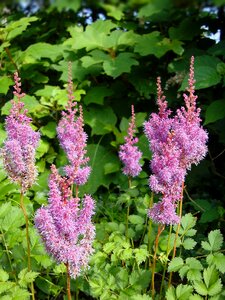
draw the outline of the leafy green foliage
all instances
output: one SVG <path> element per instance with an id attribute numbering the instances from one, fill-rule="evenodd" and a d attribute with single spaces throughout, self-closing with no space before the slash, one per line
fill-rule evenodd
<path id="1" fill-rule="evenodd" d="M 224 0 L 196 1 L 144 0 L 112 1 L 55 1 L 39 2 L 36 13 L 32 11 L 32 6 L 19 10 L 21 1 L 3 1 L 0 5 L 2 21 L 0 27 L 0 88 L 1 110 L 0 139 L 1 146 L 5 139 L 4 120 L 11 107 L 13 76 L 15 70 L 19 71 L 26 96 L 22 98 L 33 119 L 33 127 L 41 132 L 41 140 L 36 156 L 39 175 L 37 182 L 25 197 L 25 204 L 28 211 L 31 246 L 32 272 L 26 272 L 26 259 L 25 222 L 20 208 L 18 187 L 7 179 L 4 171 L 0 168 L 0 256 L 2 269 L 0 269 L 0 298 L 4 300 L 11 299 L 29 299 L 29 283 L 34 281 L 38 299 L 62 298 L 65 291 L 65 266 L 56 266 L 46 253 L 33 226 L 33 217 L 37 208 L 47 204 L 49 167 L 54 162 L 60 169 L 68 162 L 57 141 L 56 126 L 67 103 L 68 61 L 72 61 L 72 73 L 75 100 L 83 106 L 85 126 L 88 137 L 87 153 L 92 171 L 88 184 L 78 190 L 81 196 L 85 193 L 92 193 L 97 202 L 95 220 L 96 228 L 95 253 L 92 258 L 90 269 L 72 284 L 73 292 L 78 293 L 81 299 L 101 299 L 140 300 L 151 299 L 151 270 L 157 227 L 147 219 L 146 213 L 150 205 L 150 193 L 148 184 L 150 152 L 148 142 L 143 133 L 143 125 L 151 112 L 156 111 L 156 77 L 161 76 L 169 107 L 175 109 L 184 103 L 181 97 L 188 84 L 188 69 L 190 56 L 195 55 L 195 86 L 198 96 L 198 106 L 202 109 L 201 116 L 209 134 L 209 154 L 204 162 L 190 171 L 186 184 L 189 197 L 184 196 L 183 216 L 177 239 L 175 225 L 171 235 L 166 227 L 160 237 L 156 260 L 156 272 L 161 275 L 169 260 L 167 271 L 178 274 L 174 286 L 163 290 L 161 298 L 197 300 L 207 297 L 214 300 L 224 296 L 222 288 L 225 261 L 222 231 L 225 214 L 223 199 L 224 193 L 224 156 L 225 134 L 224 90 L 225 76 L 224 51 L 225 47 L 223 24 Z M 132 180 L 132 187 L 128 188 L 127 178 L 121 172 L 121 166 L 117 152 L 127 133 L 131 104 L 135 105 L 138 145 L 143 153 L 143 172 Z M 177 247 L 177 257 L 171 260 L 175 239 Z M 156 299 L 160 288 L 156 285 Z M 167 287 L 167 275 L 163 283 Z M 213 35 L 219 33 L 215 42 Z M 128 205 L 130 210 L 127 218 Z M 208 234 L 208 239 L 203 238 Z"/>

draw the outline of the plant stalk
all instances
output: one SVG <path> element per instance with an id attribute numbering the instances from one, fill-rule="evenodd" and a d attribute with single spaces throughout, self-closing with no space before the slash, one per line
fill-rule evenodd
<path id="1" fill-rule="evenodd" d="M 126 238 L 127 242 L 129 240 L 128 236 L 129 222 L 130 207 L 129 202 L 127 205 L 126 223 Z M 131 186 L 131 179 L 132 178 L 128 177 L 128 187 L 130 190 Z"/>
<path id="2" fill-rule="evenodd" d="M 154 280 L 155 276 L 155 269 L 156 265 L 157 255 L 158 246 L 159 238 L 165 227 L 165 225 L 161 225 L 161 223 L 158 227 L 158 231 L 155 241 L 155 249 L 153 258 L 152 269 L 152 278 L 151 282 L 152 294 L 152 300 L 154 300 L 155 292 L 155 284 Z"/>
<path id="3" fill-rule="evenodd" d="M 182 188 L 181 197 L 179 205 L 179 216 L 180 220 L 177 226 L 175 238 L 174 242 L 173 251 L 172 259 L 175 258 L 176 254 L 176 245 L 177 241 L 180 228 L 181 219 L 182 215 L 182 211 L 183 197 L 184 185 L 184 181 L 182 184 Z M 169 276 L 168 287 L 169 288 L 171 284 L 172 280 L 173 272 L 171 272 Z"/>
<path id="4" fill-rule="evenodd" d="M 71 280 L 69 272 L 69 264 L 68 263 L 64 264 L 66 265 L 67 275 L 67 294 L 68 300 L 72 300 L 71 295 L 71 291 L 70 284 Z"/>
<path id="5" fill-rule="evenodd" d="M 27 258 L 28 272 L 32 271 L 31 270 L 31 255 L 30 248 L 29 231 L 29 224 L 27 212 L 24 203 L 24 194 L 21 190 L 20 197 L 20 204 L 25 220 L 26 228 L 26 232 L 27 250 Z M 31 282 L 31 288 L 32 300 L 35 300 L 35 294 L 33 282 Z"/>

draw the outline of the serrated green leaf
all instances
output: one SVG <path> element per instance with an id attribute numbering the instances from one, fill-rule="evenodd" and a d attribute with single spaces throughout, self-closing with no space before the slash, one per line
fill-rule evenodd
<path id="1" fill-rule="evenodd" d="M 193 290 L 193 287 L 189 285 L 185 285 L 179 284 L 176 288 L 176 295 L 177 299 L 181 300 L 185 300 L 189 299 L 189 297 L 191 294 Z"/>
<path id="2" fill-rule="evenodd" d="M 103 251 L 108 254 L 113 251 L 115 247 L 115 243 L 113 242 L 110 242 L 106 243 L 103 247 Z"/>
<path id="3" fill-rule="evenodd" d="M 214 264 L 217 270 L 218 270 L 222 273 L 225 273 L 225 255 L 221 253 L 216 253 L 212 254 L 209 254 L 206 259 L 208 264 L 210 265 Z"/>
<path id="4" fill-rule="evenodd" d="M 1 268 L 0 271 L 0 280 L 1 282 L 5 282 L 8 281 L 9 277 L 9 275 L 6 271 Z"/>
<path id="5" fill-rule="evenodd" d="M 181 218 L 181 223 L 180 234 L 186 235 L 187 234 L 188 236 L 188 231 L 193 228 L 196 224 L 196 222 L 197 218 L 195 217 L 190 213 L 186 214 Z"/>
<path id="6" fill-rule="evenodd" d="M 19 280 L 19 282 L 18 282 L 20 286 L 24 288 L 28 286 L 28 284 L 29 284 L 34 281 L 36 277 L 37 277 L 39 273 L 37 272 L 32 271 L 28 271 L 26 267 L 25 269 L 21 270 L 18 276 Z"/>
<path id="7" fill-rule="evenodd" d="M 224 118 L 225 116 L 225 101 L 223 100 L 218 100 L 214 101 L 207 107 L 205 115 L 205 120 L 204 125 L 206 125 L 210 123 L 216 122 L 216 121 Z"/>
<path id="8" fill-rule="evenodd" d="M 202 281 L 194 281 L 193 286 L 197 293 L 198 293 L 203 296 L 205 296 L 209 293 L 208 292 L 207 288 L 204 282 Z"/>
<path id="9" fill-rule="evenodd" d="M 107 4 L 101 4 L 101 7 L 106 10 L 108 16 L 112 17 L 116 20 L 118 20 L 118 21 L 122 19 L 124 15 L 123 8 L 124 8 L 124 4 L 119 4 L 118 6 Z"/>
<path id="10" fill-rule="evenodd" d="M 116 274 L 115 278 L 116 276 L 116 282 L 119 288 L 121 289 L 125 289 L 128 284 L 128 273 L 126 269 L 122 269 Z"/>
<path id="11" fill-rule="evenodd" d="M 182 258 L 180 257 L 175 257 L 175 259 L 174 257 L 170 263 L 169 263 L 168 267 L 168 271 L 171 272 L 175 272 L 177 271 L 183 266 L 184 262 Z"/>
<path id="12" fill-rule="evenodd" d="M 218 273 L 214 267 L 215 266 L 211 266 L 206 269 L 204 269 L 203 274 L 204 281 L 206 285 L 207 289 L 208 288 L 218 280 Z"/>
<path id="13" fill-rule="evenodd" d="M 109 20 L 97 20 L 91 24 L 86 27 L 84 31 L 81 27 L 76 26 L 74 27 L 70 27 L 68 30 L 70 33 L 72 37 L 71 39 L 67 40 L 66 44 L 71 44 L 72 48 L 76 50 L 84 48 L 88 51 L 89 51 L 96 48 L 108 48 L 107 39 L 108 34 L 110 34 L 111 30 L 115 28 L 116 28 L 116 24 Z"/>
<path id="14" fill-rule="evenodd" d="M 136 260 L 138 265 L 139 265 L 144 262 L 145 262 L 147 258 L 149 255 L 148 250 L 144 248 L 140 248 L 138 249 L 134 249 L 135 257 Z"/>
<path id="15" fill-rule="evenodd" d="M 166 292 L 166 300 L 177 300 L 175 292 L 175 288 L 172 286 L 168 288 Z"/>
<path id="16" fill-rule="evenodd" d="M 192 250 L 195 246 L 197 244 L 196 240 L 195 242 L 192 238 L 188 238 L 184 240 L 183 244 L 182 244 L 185 249 L 188 250 Z"/>
<path id="17" fill-rule="evenodd" d="M 200 295 L 194 294 L 192 295 L 190 295 L 189 300 L 203 300 L 203 299 Z"/>
<path id="18" fill-rule="evenodd" d="M 2 282 L 0 285 L 0 295 L 4 293 L 5 292 L 9 291 L 11 288 L 12 290 L 12 288 L 15 284 L 15 283 L 7 281 L 8 282 Z"/>
<path id="19" fill-rule="evenodd" d="M 4 30 L 4 34 L 2 38 L 4 40 L 10 41 L 19 35 L 23 33 L 22 32 L 26 30 L 26 29 L 30 24 L 30 23 L 35 21 L 39 19 L 38 18 L 34 16 L 30 17 L 26 17 L 18 19 L 20 20 L 10 22 L 5 28 Z"/>
<path id="20" fill-rule="evenodd" d="M 214 296 L 218 294 L 222 291 L 223 286 L 220 278 L 218 278 L 216 282 L 211 285 L 210 286 L 208 289 L 208 293 L 210 296 Z"/>
<path id="21" fill-rule="evenodd" d="M 208 240 L 209 242 L 202 241 L 201 246 L 202 244 L 203 249 L 207 250 L 208 251 L 216 251 L 220 250 L 223 242 L 223 237 L 220 231 L 220 230 L 216 229 L 218 230 L 211 231 L 208 235 Z"/>

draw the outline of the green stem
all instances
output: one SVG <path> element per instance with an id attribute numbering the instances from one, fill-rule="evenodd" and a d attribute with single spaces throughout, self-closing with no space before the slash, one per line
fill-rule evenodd
<path id="1" fill-rule="evenodd" d="M 129 238 L 128 236 L 129 222 L 130 207 L 129 203 L 128 202 L 127 206 L 126 221 L 126 239 L 128 242 Z M 132 178 L 128 177 L 128 188 L 131 189 L 131 179 Z"/>
<path id="2" fill-rule="evenodd" d="M 69 271 L 69 264 L 68 263 L 64 264 L 66 265 L 67 275 L 67 294 L 68 300 L 72 300 L 71 295 L 70 280 L 71 282 Z"/>
<path id="3" fill-rule="evenodd" d="M 168 263 L 168 259 L 170 250 L 170 240 L 172 232 L 172 225 L 170 225 L 169 236 L 168 235 L 167 245 L 166 256 L 167 260 L 164 266 L 162 278 L 160 289 L 160 291 L 159 300 L 162 299 L 162 294 L 163 288 L 165 277 L 166 272 Z"/>
<path id="4" fill-rule="evenodd" d="M 149 261 L 149 268 L 151 268 L 151 241 L 152 225 L 152 220 L 150 219 L 149 218 L 148 234 L 148 245 Z M 154 195 L 152 191 L 149 204 L 149 210 L 153 205 L 153 201 Z"/>
<path id="5" fill-rule="evenodd" d="M 155 241 L 155 249 L 153 258 L 152 267 L 152 278 L 151 282 L 152 294 L 152 300 L 154 300 L 155 292 L 155 271 L 157 256 L 158 245 L 159 239 L 160 236 L 165 227 L 165 225 L 159 225 L 158 227 L 158 231 Z"/>
<path id="6" fill-rule="evenodd" d="M 174 242 L 173 251 L 172 259 L 174 259 L 176 255 L 176 245 L 177 241 L 180 228 L 180 224 L 182 215 L 182 211 L 183 197 L 184 185 L 184 181 L 182 184 L 182 188 L 181 197 L 179 205 L 179 216 L 180 220 L 177 226 L 175 238 Z M 171 272 L 169 278 L 168 287 L 170 287 L 172 280 L 173 272 Z"/>
<path id="7" fill-rule="evenodd" d="M 4 234 L 1 228 L 0 233 L 1 231 L 2 240 L 6 250 L 6 254 L 9 262 L 10 267 L 16 283 L 17 283 L 17 278 L 16 278 L 14 270 L 13 270 L 11 258 L 9 254 L 9 250 L 5 239 Z"/>
<path id="8" fill-rule="evenodd" d="M 26 233 L 27 249 L 28 271 L 29 273 L 31 270 L 31 255 L 30 248 L 29 231 L 29 226 L 28 217 L 24 203 L 24 195 L 22 191 L 21 190 L 20 197 L 20 205 L 25 219 L 26 229 Z M 35 294 L 33 282 L 31 282 L 31 286 L 32 300 L 35 300 Z"/>

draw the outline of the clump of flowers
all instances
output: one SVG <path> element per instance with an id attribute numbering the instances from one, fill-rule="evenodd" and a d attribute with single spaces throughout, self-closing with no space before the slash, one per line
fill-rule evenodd
<path id="1" fill-rule="evenodd" d="M 189 85 L 187 90 L 190 94 L 184 94 L 185 107 L 178 109 L 174 117 L 172 117 L 161 88 L 161 82 L 159 77 L 157 80 L 157 102 L 159 110 L 158 114 L 152 113 L 149 119 L 145 124 L 145 133 L 150 143 L 150 148 L 153 154 L 151 164 L 152 174 L 149 181 L 150 187 L 154 192 L 162 194 L 162 199 L 149 210 L 149 216 L 154 222 L 164 224 L 173 224 L 179 222 L 179 218 L 175 211 L 178 201 L 182 198 L 182 194 L 185 177 L 192 164 L 197 164 L 203 159 L 207 152 L 207 148 L 206 143 L 208 139 L 208 135 L 201 125 L 200 108 L 196 108 L 196 99 L 194 83 L 194 57 L 192 57 L 190 66 Z"/>
<path id="2" fill-rule="evenodd" d="M 136 130 L 135 127 L 135 115 L 134 108 L 133 104 L 131 108 L 132 112 L 131 121 L 130 121 L 128 129 L 128 134 L 125 138 L 125 144 L 124 144 L 120 146 L 119 155 L 120 160 L 121 160 L 124 165 L 123 169 L 123 173 L 128 176 L 133 177 L 138 176 L 141 171 L 141 167 L 139 162 L 142 155 L 141 151 L 139 151 L 138 147 L 134 145 L 138 142 L 138 138 L 134 136 Z"/>
<path id="3" fill-rule="evenodd" d="M 64 263 L 69 266 L 69 273 L 72 278 L 76 278 L 80 273 L 83 268 L 87 267 L 89 257 L 93 252 L 92 244 L 95 234 L 95 228 L 91 221 L 91 218 L 94 213 L 94 201 L 90 195 L 85 195 L 82 201 L 78 198 L 72 196 L 71 179 L 58 174 L 57 168 L 53 165 L 51 168 L 52 173 L 51 173 L 49 181 L 49 189 L 50 189 L 48 201 L 49 202 L 48 206 L 39 208 L 35 216 L 35 224 L 45 244 L 47 252 L 59 263 Z"/>
<path id="4" fill-rule="evenodd" d="M 88 263 L 89 257 L 93 252 L 92 244 L 95 236 L 95 229 L 93 224 L 91 218 L 94 213 L 94 201 L 90 195 L 84 195 L 83 200 L 79 199 L 77 189 L 75 198 L 73 195 L 73 184 L 80 185 L 86 182 L 90 171 L 90 167 L 86 166 L 89 158 L 85 157 L 86 151 L 85 149 L 87 136 L 83 129 L 83 116 L 81 106 L 79 116 L 76 115 L 78 111 L 72 93 L 72 81 L 70 78 L 68 91 L 69 97 L 67 111 L 62 113 L 62 117 L 57 128 L 58 136 L 60 144 L 66 153 L 70 164 L 64 167 L 66 175 L 64 176 L 60 175 L 53 164 L 51 168 L 51 174 L 49 180 L 49 190 L 48 205 L 37 210 L 35 217 L 35 225 L 45 245 L 47 251 L 57 262 L 65 264 L 69 273 L 72 278 L 76 278 L 80 273 L 83 268 L 87 267 Z"/>
<path id="5" fill-rule="evenodd" d="M 21 92 L 21 85 L 20 78 L 17 72 L 15 72 L 14 77 L 15 84 L 14 87 L 14 92 L 13 92 L 17 99 L 11 101 L 12 105 L 9 116 L 6 119 L 6 124 L 7 138 L 1 151 L 3 159 L 3 164 L 6 171 L 10 179 L 14 182 L 18 183 L 21 187 L 22 192 L 24 193 L 32 186 L 36 179 L 37 175 L 37 170 L 35 164 L 35 152 L 39 142 L 40 138 L 39 132 L 35 132 L 31 127 L 30 124 L 32 120 L 27 115 L 27 111 L 24 107 L 24 103 L 20 100 L 26 95 Z"/>

